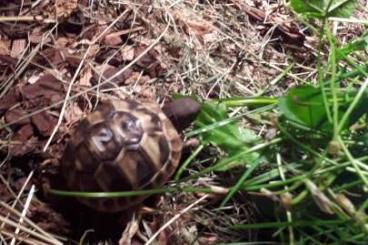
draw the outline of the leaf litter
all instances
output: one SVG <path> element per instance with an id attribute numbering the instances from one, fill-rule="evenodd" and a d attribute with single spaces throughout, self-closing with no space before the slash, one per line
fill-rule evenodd
<path id="1" fill-rule="evenodd" d="M 169 99 L 171 94 L 194 94 L 202 98 L 225 98 L 229 96 L 249 96 L 261 93 L 277 95 L 297 81 L 301 81 L 311 75 L 308 65 L 314 66 L 315 58 L 313 51 L 313 39 L 282 5 L 281 1 L 246 1 L 230 0 L 219 3 L 215 1 L 187 1 L 183 2 L 167 1 L 144 1 L 122 2 L 75 0 L 34 1 L 0 1 L 0 133 L 2 145 L 0 154 L 8 163 L 0 169 L 0 173 L 7 181 L 0 184 L 1 202 L 12 203 L 17 198 L 13 195 L 21 190 L 22 182 L 30 171 L 39 173 L 33 179 L 34 183 L 42 182 L 39 172 L 43 172 L 45 166 L 56 168 L 70 128 L 92 109 L 99 97 L 110 96 L 119 97 L 124 96 L 147 97 L 162 102 Z M 121 240 L 121 244 L 142 244 L 173 216 L 198 199 L 198 194 L 180 193 L 162 196 L 155 211 L 143 213 L 137 220 L 130 217 L 130 224 L 125 231 L 118 225 L 109 224 L 108 231 L 102 229 L 105 236 L 99 236 L 98 230 L 88 234 L 89 222 L 101 223 L 100 216 L 88 218 L 88 211 L 79 217 L 72 219 L 58 209 L 47 203 L 42 195 L 35 196 L 27 216 L 37 225 L 59 239 L 80 240 L 85 232 L 87 240 L 112 242 Z M 233 200 L 229 209 L 212 210 L 210 204 L 218 199 L 215 194 L 205 202 L 189 211 L 158 236 L 158 244 L 216 244 L 220 242 L 245 239 L 256 242 L 258 235 L 257 231 L 241 232 L 226 231 L 222 228 L 235 223 L 255 221 L 257 212 L 245 195 Z M 278 85 L 265 91 L 270 81 L 283 70 L 289 57 L 293 57 L 298 64 Z M 193 180 L 188 180 L 188 184 L 195 186 L 203 183 L 216 185 L 221 183 L 214 175 Z M 0 207 L 0 215 L 17 222 L 16 214 Z M 62 114 L 62 122 L 46 151 L 42 150 L 52 134 Z M 106 217 L 104 225 L 116 222 L 116 218 Z M 209 149 L 201 155 L 205 159 L 212 154 Z M 67 99 L 65 113 L 61 113 L 64 99 Z M 14 227 L 4 225 L 6 231 L 13 231 Z M 78 204 L 65 204 L 77 208 Z M 28 236 L 27 232 L 22 232 L 20 236 Z M 68 87 L 75 76 L 75 83 Z M 131 64 L 140 55 L 144 56 Z M 70 96 L 65 98 L 69 89 Z M 157 44 L 149 48 L 157 40 Z M 156 39 L 163 34 L 162 39 Z M 24 201 L 26 196 L 19 200 Z"/>

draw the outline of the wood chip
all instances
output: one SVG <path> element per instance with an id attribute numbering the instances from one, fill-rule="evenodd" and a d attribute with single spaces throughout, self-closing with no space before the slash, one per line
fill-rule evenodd
<path id="1" fill-rule="evenodd" d="M 13 41 L 12 47 L 10 55 L 11 57 L 16 58 L 22 55 L 22 54 L 25 50 L 27 43 L 26 39 L 18 39 Z"/>

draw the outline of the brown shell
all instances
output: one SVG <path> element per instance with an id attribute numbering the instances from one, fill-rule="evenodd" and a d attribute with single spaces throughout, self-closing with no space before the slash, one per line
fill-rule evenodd
<path id="1" fill-rule="evenodd" d="M 99 192 L 139 190 L 145 188 L 154 188 L 165 184 L 174 172 L 179 162 L 182 148 L 182 140 L 172 124 L 157 104 L 150 101 L 137 101 L 136 100 L 112 100 L 101 104 L 100 108 L 88 115 L 73 131 L 62 161 L 61 168 L 69 189 L 74 191 Z M 99 211 L 112 212 L 117 212 L 138 204 L 148 196 L 132 196 L 134 197 L 114 198 L 79 198 L 80 202 Z"/>

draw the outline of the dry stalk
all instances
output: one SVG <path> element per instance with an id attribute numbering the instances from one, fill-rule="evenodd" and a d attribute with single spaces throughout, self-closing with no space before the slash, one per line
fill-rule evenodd
<path id="1" fill-rule="evenodd" d="M 16 241 L 20 230 L 20 226 L 23 222 L 24 218 L 25 217 L 31 203 L 31 201 L 33 197 L 35 191 L 35 187 L 33 184 L 29 192 L 23 209 L 19 220 L 18 225 L 14 233 L 14 236 L 12 240 L 11 241 L 10 245 L 14 245 Z"/>
<path id="2" fill-rule="evenodd" d="M 24 220 L 30 227 L 31 227 L 46 237 L 47 237 L 51 240 L 55 240 L 55 242 L 57 242 L 59 241 L 55 238 L 56 236 L 45 231 L 32 221 L 28 218 L 25 215 Z M 21 213 L 8 205 L 6 203 L 0 202 L 0 205 L 10 212 L 11 212 L 14 214 L 19 217 L 21 216 Z M 62 237 L 57 237 L 61 240 L 66 240 L 66 239 Z"/>
<path id="3" fill-rule="evenodd" d="M 33 175 L 33 171 L 31 171 L 28 176 L 22 187 L 19 192 L 17 196 L 16 196 L 14 201 L 11 207 L 13 209 L 15 209 L 15 207 L 18 202 L 18 200 L 23 207 L 25 207 L 26 206 L 22 203 L 21 198 L 26 187 L 30 181 Z M 5 227 L 4 226 L 4 223 L 2 223 L 0 227 L 1 228 Z M 6 217 L 7 218 L 9 217 L 10 213 L 8 213 Z"/>
<path id="4" fill-rule="evenodd" d="M 144 244 L 147 245 L 152 244 L 152 243 L 159 234 L 174 222 L 177 220 L 184 214 L 190 210 L 195 206 L 204 200 L 208 197 L 209 197 L 209 194 L 206 194 L 190 205 L 181 211 L 173 217 L 167 222 L 154 234 L 150 237 L 150 239 Z"/>

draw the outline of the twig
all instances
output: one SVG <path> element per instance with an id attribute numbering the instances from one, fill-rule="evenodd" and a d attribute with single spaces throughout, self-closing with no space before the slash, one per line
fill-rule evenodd
<path id="1" fill-rule="evenodd" d="M 33 22 L 33 21 L 37 22 L 41 22 L 49 24 L 51 23 L 55 23 L 58 22 L 54 19 L 45 19 L 43 16 L 39 15 L 37 16 L 4 16 L 0 17 L 0 23 L 3 22 Z"/>

